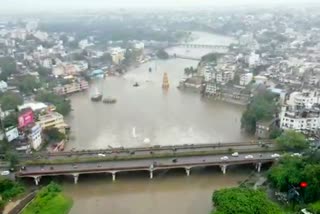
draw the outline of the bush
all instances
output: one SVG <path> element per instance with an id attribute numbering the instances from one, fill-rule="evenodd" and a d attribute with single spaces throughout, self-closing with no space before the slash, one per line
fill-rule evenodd
<path id="1" fill-rule="evenodd" d="M 5 205 L 6 201 L 10 200 L 15 197 L 24 192 L 25 191 L 24 187 L 20 184 L 11 180 L 7 179 L 0 179 L 0 194 L 2 198 L 2 199 L 0 202 L 0 208 Z"/>
<path id="2" fill-rule="evenodd" d="M 72 204 L 72 200 L 61 193 L 61 187 L 55 183 L 51 182 L 49 185 L 41 189 L 37 194 L 34 200 L 23 210 L 22 214 L 67 214 L 71 208 Z"/>
<path id="3" fill-rule="evenodd" d="M 259 190 L 255 190 L 248 188 L 244 188 L 238 187 L 236 188 L 232 188 L 219 190 L 214 192 L 212 197 L 212 201 L 216 209 L 212 214 L 251 214 L 251 213 L 268 214 L 272 213 L 275 214 L 283 214 L 283 211 L 274 203 L 270 201 L 267 197 L 265 193 Z"/>

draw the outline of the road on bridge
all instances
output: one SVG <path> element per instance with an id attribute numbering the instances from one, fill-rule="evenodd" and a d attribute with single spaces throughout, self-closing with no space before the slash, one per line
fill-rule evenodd
<path id="1" fill-rule="evenodd" d="M 229 164 L 231 165 L 269 161 L 274 159 L 271 152 L 265 153 L 251 153 L 252 157 L 245 157 L 249 154 L 240 154 L 236 157 L 229 156 L 227 160 L 221 160 L 225 155 L 192 156 L 190 157 L 168 158 L 154 158 L 138 160 L 114 161 L 104 161 L 92 163 L 63 164 L 45 165 L 35 165 L 25 166 L 25 168 L 16 173 L 18 177 L 26 177 L 52 175 L 62 175 L 76 173 L 86 174 L 87 173 L 94 173 L 116 171 L 130 171 L 149 170 L 151 166 L 154 170 L 158 169 L 191 167 L 202 166 L 219 165 L 223 164 L 227 165 Z"/>

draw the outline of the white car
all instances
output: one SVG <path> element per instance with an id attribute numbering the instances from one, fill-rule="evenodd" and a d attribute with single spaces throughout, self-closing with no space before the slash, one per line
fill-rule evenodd
<path id="1" fill-rule="evenodd" d="M 294 153 L 290 156 L 295 157 L 302 157 L 302 154 L 298 153 Z"/>
<path id="2" fill-rule="evenodd" d="M 98 156 L 101 157 L 106 157 L 106 155 L 101 153 L 99 153 Z"/>
<path id="3" fill-rule="evenodd" d="M 220 160 L 226 160 L 230 159 L 226 156 L 224 156 L 220 158 L 222 159 Z"/>
<path id="4" fill-rule="evenodd" d="M 1 174 L 2 176 L 6 176 L 10 174 L 10 172 L 8 171 L 2 171 Z"/>
<path id="5" fill-rule="evenodd" d="M 276 154 L 272 154 L 271 157 L 274 158 L 279 158 L 281 156 L 279 154 L 275 153 Z"/>
<path id="6" fill-rule="evenodd" d="M 239 155 L 239 153 L 237 152 L 235 152 L 231 155 L 234 157 L 238 157 Z"/>
<path id="7" fill-rule="evenodd" d="M 253 156 L 251 155 L 247 155 L 246 154 L 245 159 L 253 159 Z"/>

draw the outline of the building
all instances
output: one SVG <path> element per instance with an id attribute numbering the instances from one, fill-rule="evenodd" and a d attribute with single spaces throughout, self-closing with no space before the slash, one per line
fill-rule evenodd
<path id="1" fill-rule="evenodd" d="M 210 95 L 214 95 L 218 93 L 219 88 L 216 83 L 216 82 L 212 80 L 210 81 L 206 84 L 205 93 L 205 94 Z"/>
<path id="2" fill-rule="evenodd" d="M 256 66 L 260 64 L 260 57 L 259 55 L 254 53 L 253 51 L 250 56 L 248 58 L 248 63 L 250 67 L 252 67 Z"/>
<path id="3" fill-rule="evenodd" d="M 135 42 L 133 46 L 135 48 L 133 49 L 143 50 L 144 48 L 144 43 L 142 42 Z"/>
<path id="4" fill-rule="evenodd" d="M 67 128 L 67 124 L 64 121 L 64 116 L 56 112 L 50 112 L 48 113 L 43 115 L 39 115 L 39 117 L 37 123 L 38 124 L 44 129 L 57 128 L 60 132 L 65 133 L 65 129 Z"/>
<path id="5" fill-rule="evenodd" d="M 32 149 L 37 150 L 39 150 L 41 148 L 42 142 L 42 128 L 39 124 L 35 124 L 34 126 L 30 128 L 30 134 L 28 136 L 30 144 Z"/>
<path id="6" fill-rule="evenodd" d="M 243 86 L 245 86 L 249 84 L 253 79 L 253 74 L 251 73 L 245 73 L 240 75 L 240 80 L 239 84 Z"/>
<path id="7" fill-rule="evenodd" d="M 289 107 L 283 107 L 281 112 L 280 115 L 280 128 L 286 130 L 288 129 L 293 130 L 304 133 L 313 133 L 317 132 L 320 126 L 320 109 L 318 105 L 312 107 L 312 109 L 298 108 L 287 106 Z"/>
<path id="8" fill-rule="evenodd" d="M 215 72 L 216 72 L 214 68 L 211 66 L 208 65 L 204 66 L 201 70 L 203 74 L 199 74 L 204 76 L 204 80 L 207 82 L 211 80 L 216 78 Z"/>
<path id="9" fill-rule="evenodd" d="M 227 83 L 232 80 L 233 80 L 234 76 L 234 72 L 230 71 L 220 71 L 216 73 L 216 79 L 217 83 L 219 83 L 223 85 Z"/>
<path id="10" fill-rule="evenodd" d="M 268 80 L 268 78 L 264 76 L 260 76 L 258 75 L 254 77 L 255 83 L 258 84 L 266 84 Z"/>
<path id="11" fill-rule="evenodd" d="M 259 138 L 260 139 L 269 139 L 272 128 L 272 127 L 275 123 L 275 122 L 274 118 L 273 120 L 267 121 L 258 121 L 256 124 L 256 129 L 255 136 Z"/>
<path id="12" fill-rule="evenodd" d="M 48 105 L 45 104 L 40 102 L 31 102 L 27 103 L 22 104 L 24 105 L 18 106 L 18 110 L 21 111 L 24 109 L 28 109 L 29 108 L 34 112 L 39 112 L 43 110 L 47 110 L 48 109 Z"/>
<path id="13" fill-rule="evenodd" d="M 57 94 L 62 95 L 65 95 L 81 91 L 86 90 L 89 88 L 89 85 L 87 81 L 83 80 L 82 80 L 80 81 L 79 81 L 68 84 L 61 86 L 56 87 L 52 90 Z"/>
<path id="14" fill-rule="evenodd" d="M 313 91 L 305 90 L 301 92 L 294 92 L 290 94 L 289 99 L 287 102 L 288 105 L 293 106 L 298 106 L 307 108 L 311 108 L 312 106 L 316 104 L 320 104 L 320 93 L 317 91 Z"/>
<path id="15" fill-rule="evenodd" d="M 0 91 L 3 92 L 7 91 L 8 89 L 8 85 L 5 81 L 1 80 L 3 81 L 0 81 Z"/>
<path id="16" fill-rule="evenodd" d="M 119 47 L 114 47 L 116 48 L 111 48 L 110 50 L 110 54 L 112 58 L 112 62 L 115 64 L 120 64 L 125 58 L 125 52 L 126 50 Z"/>

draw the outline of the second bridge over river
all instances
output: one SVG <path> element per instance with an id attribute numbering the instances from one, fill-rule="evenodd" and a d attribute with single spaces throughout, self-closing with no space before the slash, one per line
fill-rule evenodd
<path id="1" fill-rule="evenodd" d="M 156 171 L 182 168 L 186 171 L 186 175 L 189 176 L 193 168 L 198 167 L 216 166 L 220 167 L 223 174 L 227 173 L 227 166 L 247 164 L 252 164 L 259 173 L 263 163 L 271 163 L 277 159 L 273 154 L 275 152 L 258 152 L 252 153 L 242 153 L 237 156 L 228 156 L 228 158 L 224 155 L 211 155 L 197 156 L 177 157 L 155 158 L 139 159 L 125 160 L 103 161 L 75 163 L 46 164 L 31 165 L 23 166 L 16 174 L 17 177 L 27 177 L 34 178 L 35 184 L 38 185 L 42 176 L 58 176 L 62 175 L 67 176 L 73 176 L 74 180 L 74 183 L 77 183 L 80 176 L 84 174 L 106 173 L 112 175 L 112 180 L 116 181 L 116 174 L 120 172 L 141 171 L 147 171 L 151 180 L 153 177 L 153 173 Z"/>

